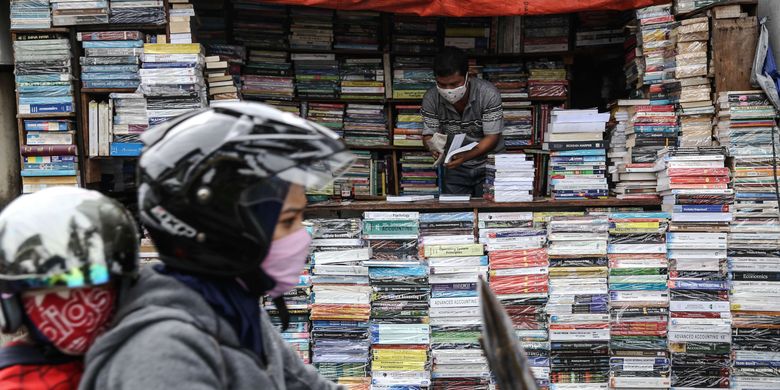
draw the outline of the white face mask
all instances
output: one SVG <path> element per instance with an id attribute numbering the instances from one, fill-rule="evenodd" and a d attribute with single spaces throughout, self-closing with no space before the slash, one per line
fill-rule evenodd
<path id="1" fill-rule="evenodd" d="M 463 98 L 467 90 L 468 74 L 467 74 L 463 85 L 455 88 L 449 89 L 443 89 L 437 85 L 437 89 L 440 95 L 451 104 L 454 104 Z"/>

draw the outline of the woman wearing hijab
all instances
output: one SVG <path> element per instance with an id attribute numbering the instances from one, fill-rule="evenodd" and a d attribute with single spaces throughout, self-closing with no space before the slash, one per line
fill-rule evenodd
<path id="1" fill-rule="evenodd" d="M 142 221 L 152 237 L 163 265 L 142 268 L 139 278 L 120 303 L 115 327 L 98 339 L 88 354 L 81 389 L 143 390 L 200 389 L 335 389 L 340 387 L 322 378 L 311 366 L 305 365 L 286 343 L 259 306 L 259 298 L 267 293 L 283 311 L 282 295 L 296 285 L 307 256 L 310 239 L 301 222 L 306 201 L 304 187 L 325 185 L 351 165 L 353 158 L 333 132 L 305 120 L 261 104 L 233 103 L 186 114 L 146 132 L 142 137 L 145 147 L 139 162 L 139 205 Z"/>

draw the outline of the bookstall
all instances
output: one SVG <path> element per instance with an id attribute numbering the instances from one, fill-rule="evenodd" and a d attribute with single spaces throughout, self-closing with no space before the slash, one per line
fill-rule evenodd
<path id="1" fill-rule="evenodd" d="M 511 317 L 540 389 L 780 388 L 780 222 L 775 145 L 778 114 L 763 92 L 750 83 L 757 33 L 756 1 L 477 1 L 337 2 L 317 0 L 10 0 L 23 193 L 63 184 L 98 189 L 135 208 L 135 167 L 142 148 L 139 137 L 148 128 L 192 110 L 232 101 L 259 101 L 313 121 L 338 133 L 356 156 L 356 163 L 330 187 L 309 190 L 305 222 L 314 240 L 309 263 L 297 288 L 286 295 L 292 324 L 283 334 L 299 355 L 329 378 L 353 389 L 494 389 L 479 342 L 478 277 L 486 278 Z M 440 193 L 441 173 L 423 142 L 422 97 L 435 84 L 432 65 L 435 54 L 446 45 L 463 49 L 469 56 L 469 76 L 489 81 L 500 91 L 506 152 L 488 156 L 484 198 L 453 198 Z M 146 238 L 142 250 L 152 259 L 155 251 Z M 278 322 L 272 302 L 261 302 Z"/>

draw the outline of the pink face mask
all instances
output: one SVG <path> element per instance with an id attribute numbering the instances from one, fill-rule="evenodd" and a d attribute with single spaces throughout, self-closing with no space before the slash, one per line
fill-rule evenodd
<path id="1" fill-rule="evenodd" d="M 297 231 L 282 238 L 272 242 L 268 253 L 261 265 L 263 271 L 276 282 L 275 287 L 266 293 L 274 298 L 281 296 L 297 285 L 300 279 L 300 275 L 307 258 L 311 241 L 311 237 L 305 228 L 302 228 Z"/>

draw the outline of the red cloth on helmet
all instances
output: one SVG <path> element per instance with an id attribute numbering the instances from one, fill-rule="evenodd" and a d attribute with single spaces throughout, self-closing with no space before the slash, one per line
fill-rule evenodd
<path id="1" fill-rule="evenodd" d="M 7 390 L 76 390 L 83 373 L 83 362 L 79 360 L 62 364 L 42 365 L 20 365 L 10 366 L 0 370 L 0 389 Z"/>

